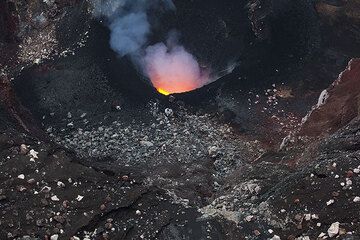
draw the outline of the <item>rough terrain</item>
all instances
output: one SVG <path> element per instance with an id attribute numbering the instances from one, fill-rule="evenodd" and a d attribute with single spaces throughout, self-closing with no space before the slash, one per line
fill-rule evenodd
<path id="1" fill-rule="evenodd" d="M 0 3 L 0 67 L 0 239 L 195 239 L 304 239 L 360 239 L 360 122 L 359 115 L 360 57 L 359 1 L 303 1 L 299 4 L 289 2 L 239 1 L 230 6 L 243 5 L 240 25 L 231 22 L 238 17 L 234 10 L 215 8 L 222 3 L 214 1 L 201 11 L 196 2 L 177 2 L 180 21 L 187 10 L 203 24 L 187 28 L 186 21 L 178 24 L 189 31 L 189 42 L 195 37 L 191 32 L 205 29 L 200 38 L 210 46 L 220 41 L 226 50 L 241 55 L 243 63 L 231 74 L 211 85 L 190 93 L 165 97 L 158 94 L 136 74 L 126 60 L 119 60 L 107 46 L 109 32 L 92 18 L 86 1 L 46 1 L 28 0 L 21 5 L 9 0 Z M 209 26 L 199 13 L 220 14 L 216 24 Z M 214 42 L 206 42 L 213 30 L 218 34 Z M 245 41 L 241 48 L 232 48 L 235 40 Z M 204 59 L 218 51 L 201 53 Z M 281 31 L 294 34 L 282 39 Z M 244 35 L 233 29 L 240 26 Z M 300 21 L 303 25 L 291 32 Z M 193 48 L 201 48 L 200 40 Z M 222 59 L 214 57 L 214 64 Z"/>

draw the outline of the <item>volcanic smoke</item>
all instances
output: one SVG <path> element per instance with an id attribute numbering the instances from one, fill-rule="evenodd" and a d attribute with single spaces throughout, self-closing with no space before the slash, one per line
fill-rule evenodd
<path id="1" fill-rule="evenodd" d="M 151 33 L 151 25 L 148 19 L 147 12 L 155 7 L 165 6 L 169 10 L 176 10 L 171 0 L 155 0 L 151 1 L 141 0 L 115 0 L 109 1 L 97 0 L 93 0 L 94 15 L 106 17 L 111 34 L 110 41 L 110 45 L 114 51 L 118 53 L 120 57 L 129 56 L 137 68 L 141 70 L 151 81 L 153 86 L 161 93 L 165 95 L 190 91 L 202 87 L 210 82 L 208 72 L 202 69 L 194 56 L 188 52 L 185 48 L 170 36 L 166 44 L 161 42 L 154 45 L 149 46 L 148 42 L 148 38 Z"/>
<path id="2" fill-rule="evenodd" d="M 154 86 L 160 93 L 167 95 L 171 93 L 178 93 L 190 91 L 203 86 L 208 82 L 208 75 L 201 71 L 200 67 L 196 59 L 181 46 L 177 46 L 171 49 L 169 49 L 164 43 L 160 43 L 153 46 L 149 46 L 146 50 L 146 54 L 144 58 L 146 71 Z"/>

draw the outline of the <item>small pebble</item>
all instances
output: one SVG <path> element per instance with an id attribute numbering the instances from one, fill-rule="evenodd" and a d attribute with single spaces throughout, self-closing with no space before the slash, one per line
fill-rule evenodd
<path id="1" fill-rule="evenodd" d="M 85 196 L 78 195 L 76 199 L 77 201 L 81 201 L 84 197 Z"/>
<path id="2" fill-rule="evenodd" d="M 50 239 L 51 240 L 58 240 L 59 236 L 58 234 L 55 234 L 51 236 Z"/>
<path id="3" fill-rule="evenodd" d="M 327 206 L 332 205 L 335 201 L 332 199 L 330 199 L 330 200 L 326 202 L 326 204 Z"/>
<path id="4" fill-rule="evenodd" d="M 51 200 L 54 201 L 59 201 L 60 199 L 55 195 L 51 197 Z"/>
<path id="5" fill-rule="evenodd" d="M 105 228 L 108 230 L 110 230 L 112 227 L 113 226 L 112 223 L 107 222 L 105 225 Z"/>
<path id="6" fill-rule="evenodd" d="M 340 223 L 338 222 L 334 222 L 334 224 L 333 222 L 328 230 L 328 233 L 329 237 L 333 237 L 337 235 L 338 235 L 339 231 L 339 229 Z"/>
<path id="7" fill-rule="evenodd" d="M 19 177 L 17 178 L 21 179 L 25 179 L 25 175 L 23 174 L 21 174 L 17 176 Z"/>
<path id="8" fill-rule="evenodd" d="M 103 211 L 106 209 L 106 205 L 104 204 L 103 203 L 100 207 L 100 210 Z"/>
<path id="9" fill-rule="evenodd" d="M 59 187 L 65 187 L 65 184 L 63 182 L 59 181 L 57 183 L 58 188 Z"/>
<path id="10" fill-rule="evenodd" d="M 357 196 L 353 199 L 353 203 L 354 201 L 355 203 L 360 202 L 360 197 L 358 196 Z"/>
<path id="11" fill-rule="evenodd" d="M 28 148 L 25 144 L 21 144 L 20 149 L 20 154 L 25 155 L 29 152 Z"/>

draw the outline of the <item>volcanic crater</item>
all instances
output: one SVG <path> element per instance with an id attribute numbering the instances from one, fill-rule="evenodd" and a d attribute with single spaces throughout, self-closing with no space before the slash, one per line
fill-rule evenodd
<path id="1" fill-rule="evenodd" d="M 360 165 L 359 130 L 360 62 L 357 58 L 360 53 L 360 5 L 355 1 L 327 1 L 195 0 L 155 1 L 145 8 L 144 1 L 113 0 L 110 18 L 106 2 L 99 0 L 28 1 L 25 5 L 6 0 L 0 6 L 1 55 L 0 64 L 0 168 L 1 172 L 0 197 L 0 239 L 289 239 L 312 239 L 337 236 L 342 239 L 358 239 L 360 232 L 358 199 L 360 194 L 359 169 Z M 158 87 L 143 66 L 143 56 L 149 48 L 161 42 L 174 63 L 160 65 L 161 74 L 173 69 L 180 73 L 168 76 L 185 84 L 183 72 L 206 74 L 207 80 L 190 91 L 172 93 Z M 151 31 L 146 40 L 135 53 L 122 55 L 120 50 L 112 45 L 114 17 L 121 19 L 140 12 L 146 15 Z M 132 25 L 123 33 L 139 27 Z"/>

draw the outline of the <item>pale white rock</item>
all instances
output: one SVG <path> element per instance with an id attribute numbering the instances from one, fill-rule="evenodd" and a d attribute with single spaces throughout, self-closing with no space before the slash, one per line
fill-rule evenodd
<path id="1" fill-rule="evenodd" d="M 316 214 L 312 214 L 311 217 L 311 219 L 319 219 L 319 216 Z"/>
<path id="2" fill-rule="evenodd" d="M 247 222 L 251 222 L 254 217 L 255 216 L 250 215 L 245 218 L 245 219 Z"/>
<path id="3" fill-rule="evenodd" d="M 31 149 L 29 153 L 30 156 L 34 159 L 38 159 L 38 155 L 39 153 L 33 149 Z"/>
<path id="4" fill-rule="evenodd" d="M 354 201 L 355 203 L 360 202 L 360 197 L 358 196 L 357 196 L 353 199 L 353 203 Z"/>
<path id="5" fill-rule="evenodd" d="M 140 141 L 140 145 L 142 146 L 149 147 L 155 146 L 154 145 L 152 142 L 148 141 Z"/>
<path id="6" fill-rule="evenodd" d="M 18 174 L 18 178 L 23 180 L 24 178 L 25 180 L 25 175 L 24 174 L 20 174 L 19 176 Z"/>
<path id="7" fill-rule="evenodd" d="M 360 169 L 359 168 L 355 168 L 353 171 L 353 172 L 358 174 L 359 172 L 360 174 Z"/>
<path id="8" fill-rule="evenodd" d="M 346 184 L 347 186 L 351 186 L 352 184 L 352 179 L 351 181 L 348 177 L 346 180 Z"/>
<path id="9" fill-rule="evenodd" d="M 78 195 L 76 199 L 77 201 L 81 201 L 84 197 L 85 196 Z"/>
<path id="10" fill-rule="evenodd" d="M 218 152 L 218 148 L 216 146 L 212 146 L 208 148 L 208 153 L 211 157 L 215 157 L 216 156 Z"/>
<path id="11" fill-rule="evenodd" d="M 65 184 L 63 182 L 59 181 L 57 183 L 58 188 L 59 187 L 65 187 Z"/>
<path id="12" fill-rule="evenodd" d="M 51 191 L 51 187 L 47 186 L 44 186 L 41 190 L 41 192 L 43 192 L 47 193 Z"/>
<path id="13" fill-rule="evenodd" d="M 326 236 L 326 234 L 322 232 L 322 233 L 319 234 L 318 238 L 322 238 Z"/>
<path id="14" fill-rule="evenodd" d="M 44 0 L 42 1 L 48 5 L 53 5 L 55 2 L 55 0 Z"/>
<path id="15" fill-rule="evenodd" d="M 141 215 L 141 211 L 140 210 L 136 210 L 135 214 L 136 212 L 136 215 Z"/>
<path id="16" fill-rule="evenodd" d="M 281 240 L 281 238 L 279 236 L 275 235 L 270 239 L 273 240 Z"/>
<path id="17" fill-rule="evenodd" d="M 247 185 L 246 183 L 246 187 L 250 192 L 250 193 L 254 194 L 258 194 L 261 190 L 261 188 L 258 184 L 254 183 L 248 183 Z"/>
<path id="18" fill-rule="evenodd" d="M 329 237 L 333 237 L 337 235 L 338 235 L 339 231 L 339 229 L 340 223 L 338 222 L 334 222 L 334 224 L 333 222 L 328 230 L 328 233 Z"/>
<path id="19" fill-rule="evenodd" d="M 289 143 L 291 143 L 292 136 L 290 133 L 288 136 L 284 137 L 280 145 L 279 149 L 281 150 L 285 148 L 287 146 L 288 146 Z"/>
<path id="20" fill-rule="evenodd" d="M 325 104 L 325 103 L 329 96 L 329 92 L 328 94 L 327 90 L 323 90 L 320 95 L 318 100 L 317 107 L 318 108 Z"/>
<path id="21" fill-rule="evenodd" d="M 330 199 L 330 200 L 326 202 L 326 204 L 327 206 L 332 205 L 335 201 L 332 199 Z"/>
<path id="22" fill-rule="evenodd" d="M 59 236 L 58 234 L 55 234 L 51 236 L 50 239 L 51 240 L 58 240 Z"/>
<path id="23" fill-rule="evenodd" d="M 166 108 L 165 110 L 165 114 L 168 116 L 172 116 L 173 114 L 173 110 L 169 108 Z"/>
<path id="24" fill-rule="evenodd" d="M 60 199 L 55 195 L 51 197 L 51 200 L 54 201 L 59 201 Z"/>

